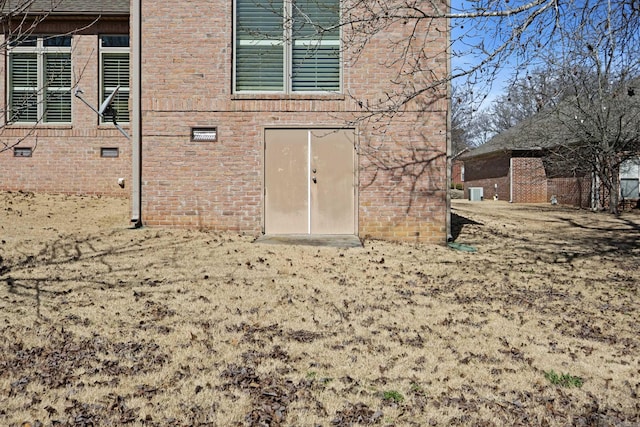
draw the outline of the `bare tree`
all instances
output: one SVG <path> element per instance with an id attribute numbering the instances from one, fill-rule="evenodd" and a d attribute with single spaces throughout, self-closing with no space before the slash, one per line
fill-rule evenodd
<path id="1" fill-rule="evenodd" d="M 453 84 L 451 94 L 451 132 L 452 158 L 474 146 L 474 142 L 471 137 L 473 133 L 473 123 L 475 107 L 473 101 L 473 92 Z"/>
<path id="2" fill-rule="evenodd" d="M 571 26 L 561 29 L 560 48 L 546 59 L 549 68 L 562 78 L 562 95 L 555 100 L 555 112 L 560 125 L 555 134 L 548 135 L 554 149 L 552 158 L 557 168 L 581 170 L 592 175 L 592 197 L 591 206 L 594 210 L 607 208 L 611 213 L 618 213 L 620 192 L 619 183 L 619 169 L 622 162 L 640 155 L 640 95 L 640 57 L 640 3 L 636 1 L 610 1 L 604 2 L 587 2 L 582 16 L 576 16 Z"/>
<path id="3" fill-rule="evenodd" d="M 381 66 L 396 73 L 384 95 L 376 99 L 354 99 L 363 109 L 357 120 L 373 121 L 380 130 L 399 113 L 416 107 L 415 101 L 426 110 L 441 98 L 444 87 L 454 81 L 458 87 L 473 87 L 471 104 L 480 102 L 509 73 L 513 78 L 509 91 L 488 110 L 473 111 L 472 120 L 461 111 L 460 95 L 451 97 L 452 129 L 456 144 L 465 139 L 481 142 L 490 136 L 543 111 L 555 111 L 554 125 L 540 130 L 549 141 L 556 143 L 555 158 L 571 160 L 572 164 L 556 161 L 558 167 L 566 167 L 577 172 L 588 169 L 594 176 L 595 190 L 604 189 L 604 194 L 594 198 L 594 207 L 602 207 L 606 198 L 611 212 L 617 211 L 618 191 L 617 170 L 621 162 L 635 150 L 634 145 L 639 139 L 637 128 L 638 120 L 634 85 L 638 78 L 640 7 L 638 0 L 459 0 L 454 7 L 444 0 L 351 0 L 342 15 L 344 50 L 353 65 L 369 44 L 379 43 L 389 29 L 396 37 L 389 41 L 393 54 L 381 60 Z M 447 24 L 452 31 L 446 50 L 434 48 L 434 37 L 446 29 Z M 445 74 L 432 66 L 441 57 L 451 57 L 452 67 Z M 428 156 L 410 161 L 431 161 L 436 157 Z"/>
<path id="4" fill-rule="evenodd" d="M 467 79 L 463 84 L 472 83 L 478 100 L 482 98 L 482 88 L 491 87 L 505 69 L 513 71 L 515 78 L 506 98 L 520 98 L 519 106 L 526 109 L 511 113 L 516 121 L 540 110 L 558 95 L 558 80 L 546 74 L 550 58 L 560 55 L 571 56 L 577 61 L 584 57 L 574 50 L 567 50 L 570 42 L 592 46 L 594 52 L 605 48 L 628 57 L 635 47 L 624 50 L 621 41 L 636 42 L 640 14 L 640 3 L 636 0 L 528 0 L 460 0 L 454 8 L 444 0 L 353 0 L 347 3 L 340 24 L 344 30 L 345 51 L 353 54 L 347 59 L 352 63 L 357 62 L 359 53 L 396 25 L 409 29 L 391 41 L 394 54 L 381 59 L 381 64 L 397 72 L 384 98 L 377 100 L 360 100 L 370 112 L 393 113 L 423 94 L 431 95 L 433 89 L 441 86 L 454 79 Z M 431 35 L 446 31 L 448 23 L 451 28 L 451 41 L 446 51 L 433 48 Z M 433 72 L 433 61 L 448 53 L 454 60 L 450 73 L 444 75 Z M 600 41 L 587 42 L 586 38 L 600 36 Z"/>
<path id="5" fill-rule="evenodd" d="M 504 94 L 500 95 L 490 104 L 486 110 L 489 119 L 487 125 L 493 134 L 498 134 L 533 116 L 553 104 L 561 90 L 558 86 L 561 77 L 551 74 L 546 70 L 536 69 L 521 77 L 517 77 L 509 83 Z"/>
<path id="6" fill-rule="evenodd" d="M 476 55 L 477 60 L 468 67 L 455 68 L 451 76 L 465 77 L 478 86 L 491 86 L 502 65 L 491 62 L 498 58 L 514 68 L 513 79 L 506 92 L 489 107 L 476 115 L 477 120 L 484 121 L 483 129 L 499 133 L 532 116 L 543 113 L 540 120 L 532 120 L 535 135 L 544 146 L 551 147 L 550 168 L 567 173 L 592 175 L 592 208 L 618 213 L 620 191 L 619 186 L 619 169 L 622 162 L 640 154 L 640 34 L 640 4 L 637 0 L 575 1 L 571 0 L 560 3 L 548 1 L 520 2 L 461 2 L 484 10 L 479 14 L 456 19 L 467 29 L 453 44 L 467 47 L 452 54 Z M 513 20 L 504 18 L 497 9 L 509 3 L 518 16 Z M 482 38 L 482 31 L 493 36 L 493 41 Z M 481 25 L 492 20 L 495 25 Z"/>

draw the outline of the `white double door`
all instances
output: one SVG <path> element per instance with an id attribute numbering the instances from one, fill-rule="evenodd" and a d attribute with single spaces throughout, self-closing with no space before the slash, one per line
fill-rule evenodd
<path id="1" fill-rule="evenodd" d="M 356 234 L 355 226 L 356 222 L 355 131 L 347 129 L 265 129 L 265 234 Z"/>

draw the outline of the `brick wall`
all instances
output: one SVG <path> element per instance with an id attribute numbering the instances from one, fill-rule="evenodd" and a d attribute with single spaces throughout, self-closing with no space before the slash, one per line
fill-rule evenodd
<path id="1" fill-rule="evenodd" d="M 180 9 L 169 2 L 143 2 L 143 62 L 142 219 L 145 224 L 197 227 L 236 231 L 256 234 L 261 232 L 263 223 L 263 183 L 264 129 L 272 127 L 356 127 L 358 135 L 358 234 L 363 237 L 441 243 L 446 240 L 446 99 L 431 103 L 419 99 L 408 105 L 407 110 L 389 123 L 358 120 L 363 111 L 356 100 L 344 94 L 273 95 L 232 94 L 232 2 L 195 0 Z M 399 37 L 409 29 L 399 26 L 372 40 L 355 63 L 346 51 L 343 73 L 343 92 L 370 103 L 377 102 L 392 86 L 390 82 L 399 70 L 395 65 L 383 66 L 380 61 L 389 56 L 390 38 Z M 191 126 L 217 126 L 219 137 L 218 142 L 194 143 L 189 140 Z M 432 51 L 446 47 L 446 31 L 434 36 Z M 438 74 L 444 72 L 445 60 L 433 61 L 428 66 Z"/>
<path id="2" fill-rule="evenodd" d="M 468 187 L 483 187 L 485 201 L 493 198 L 497 194 L 499 200 L 504 200 L 516 203 L 542 203 L 547 201 L 547 179 L 541 158 L 525 157 L 510 157 L 508 152 L 502 152 L 477 158 L 465 159 L 465 198 L 469 196 Z"/>
<path id="3" fill-rule="evenodd" d="M 458 160 L 454 160 L 452 163 L 452 177 L 451 179 L 454 186 L 459 184 L 463 184 L 465 180 L 464 179 L 464 164 L 462 161 Z"/>
<path id="4" fill-rule="evenodd" d="M 145 224 L 209 228 L 259 234 L 263 228 L 263 184 L 264 129 L 271 127 L 354 127 L 357 132 L 358 168 L 357 214 L 359 236 L 399 240 L 442 243 L 446 240 L 446 101 L 441 90 L 413 100 L 392 121 L 362 119 L 367 113 L 361 105 L 375 105 L 391 90 L 403 90 L 392 84 L 403 71 L 401 63 L 383 63 L 392 56 L 393 43 L 410 33 L 412 26 L 396 25 L 369 40 L 365 50 L 356 55 L 354 49 L 344 51 L 343 86 L 342 94 L 278 95 L 232 94 L 232 2 L 195 0 L 177 9 L 173 3 L 143 0 L 142 75 L 142 219 Z M 117 186 L 117 178 L 131 179 L 131 152 L 129 142 L 110 125 L 99 125 L 95 113 L 73 97 L 73 123 L 68 126 L 5 127 L 0 136 L 5 142 L 25 137 L 24 146 L 38 144 L 32 158 L 14 158 L 11 150 L 0 154 L 1 189 L 130 196 L 130 189 Z M 127 22 L 104 20 L 73 37 L 72 65 L 88 103 L 98 106 L 98 35 L 127 32 Z M 437 76 L 446 73 L 446 57 L 433 55 L 446 49 L 446 22 L 436 22 L 427 34 L 433 38 L 422 51 L 410 53 Z M 39 28 L 40 33 L 60 34 L 82 26 L 88 22 L 51 19 Z M 191 142 L 189 129 L 196 126 L 216 126 L 219 132 L 218 142 Z M 115 159 L 100 158 L 100 147 L 118 147 L 121 155 Z M 3 61 L 0 65 L 1 75 L 6 76 Z M 414 84 L 412 77 L 405 77 L 405 83 Z M 3 100 L 6 85 L 0 85 Z"/>
<path id="5" fill-rule="evenodd" d="M 19 147 L 33 147 L 32 157 L 14 157 L 13 149 L 0 153 L 0 189 L 59 193 L 100 194 L 124 197 L 129 197 L 129 188 L 122 189 L 118 184 L 118 178 L 125 178 L 125 183 L 130 182 L 131 166 L 129 141 L 110 124 L 100 125 L 96 114 L 78 99 L 72 96 L 72 124 L 4 125 L 4 104 L 3 108 L 3 125 L 0 131 L 0 142 L 11 145 L 19 141 Z M 93 106 L 99 105 L 99 46 L 98 34 L 119 34 L 128 32 L 128 20 L 109 19 L 90 26 L 87 20 L 63 20 L 53 19 L 35 29 L 34 34 L 61 34 L 72 32 L 77 28 L 85 28 L 72 36 L 72 82 L 83 89 L 85 99 Z M 119 158 L 101 158 L 101 147 L 119 148 Z M 3 51 L 4 60 L 0 62 L 0 73 L 4 82 L 6 74 L 7 53 Z M 7 100 L 6 84 L 0 84 L 0 99 Z"/>
<path id="6" fill-rule="evenodd" d="M 485 179 L 506 177 L 509 175 L 510 161 L 509 154 L 501 152 L 487 156 L 468 159 L 464 159 L 465 171 L 465 182 L 475 181 Z"/>
<path id="7" fill-rule="evenodd" d="M 549 201 L 549 197 L 547 197 L 547 179 L 543 163 L 541 158 L 525 157 L 519 158 L 515 157 L 511 159 L 512 171 L 512 202 L 517 203 L 544 203 Z"/>
<path id="8" fill-rule="evenodd" d="M 590 181 L 588 177 L 568 177 L 566 178 L 552 178 L 548 180 L 547 194 L 550 199 L 552 195 L 555 195 L 559 204 L 568 205 L 586 208 L 590 207 Z"/>
<path id="9" fill-rule="evenodd" d="M 499 200 L 505 200 L 517 203 L 549 203 L 552 195 L 556 196 L 558 203 L 567 205 L 588 207 L 590 190 L 588 178 L 565 177 L 559 178 L 547 178 L 542 158 L 534 157 L 514 157 L 510 160 L 506 152 L 492 155 L 465 160 L 465 197 L 469 197 L 468 187 L 483 187 L 485 201 L 491 199 L 496 193 L 495 189 L 497 184 L 497 192 Z M 513 179 L 511 181 L 509 165 L 511 165 L 513 172 Z M 513 192 L 510 191 L 513 183 Z"/>
<path id="10" fill-rule="evenodd" d="M 510 201 L 510 190 L 509 167 L 510 163 L 509 156 L 505 153 L 498 153 L 492 155 L 464 160 L 465 174 L 464 188 L 465 190 L 465 198 L 469 199 L 469 187 L 483 187 L 484 200 L 492 200 L 497 193 L 498 200 Z"/>
<path id="11" fill-rule="evenodd" d="M 494 197 L 497 193 L 498 200 L 509 201 L 510 199 L 510 190 L 508 177 L 496 177 L 498 178 L 480 179 L 472 181 L 465 181 L 465 198 L 469 199 L 469 187 L 482 187 L 484 200 L 494 200 Z"/>

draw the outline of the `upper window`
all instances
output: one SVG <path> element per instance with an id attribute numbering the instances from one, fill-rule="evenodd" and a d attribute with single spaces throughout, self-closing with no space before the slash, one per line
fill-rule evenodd
<path id="1" fill-rule="evenodd" d="M 18 41 L 13 41 L 9 43 L 9 103 L 8 122 L 49 123 L 71 123 L 71 36 L 30 36 Z"/>
<path id="2" fill-rule="evenodd" d="M 340 57 L 339 0 L 236 0 L 235 23 L 235 91 L 268 92 L 316 92 L 329 91 L 334 92 L 340 90 Z"/>
<path id="3" fill-rule="evenodd" d="M 120 87 L 111 104 L 111 108 L 104 112 L 103 122 L 111 122 L 114 118 L 119 122 L 129 122 L 130 65 L 129 52 L 130 41 L 129 36 L 121 35 L 100 36 L 101 62 L 101 104 L 119 85 Z"/>

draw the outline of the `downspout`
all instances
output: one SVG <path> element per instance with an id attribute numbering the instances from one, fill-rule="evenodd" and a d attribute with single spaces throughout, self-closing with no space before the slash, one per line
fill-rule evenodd
<path id="1" fill-rule="evenodd" d="M 142 170 L 141 155 L 142 136 L 141 127 L 141 22 L 141 4 L 142 0 L 132 0 L 132 9 L 131 21 L 133 55 L 131 74 L 132 72 L 132 106 L 131 127 L 132 135 L 131 139 L 132 143 L 132 171 L 131 222 L 136 229 L 142 226 L 141 205 L 141 168 Z"/>
<path id="2" fill-rule="evenodd" d="M 450 189 L 452 181 L 452 156 L 451 127 L 451 96 L 452 92 L 451 75 L 451 52 L 450 48 L 451 42 L 451 18 L 449 17 L 451 6 L 448 0 L 446 14 L 447 14 L 446 23 L 447 24 L 446 43 L 447 47 L 445 51 L 446 57 L 446 77 L 447 81 L 446 96 L 446 106 L 447 104 L 446 115 L 446 181 L 445 185 L 446 203 L 446 213 L 445 217 L 446 225 L 446 242 L 452 241 L 453 237 L 451 229 L 452 224 L 451 211 L 451 193 Z"/>

